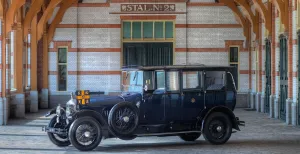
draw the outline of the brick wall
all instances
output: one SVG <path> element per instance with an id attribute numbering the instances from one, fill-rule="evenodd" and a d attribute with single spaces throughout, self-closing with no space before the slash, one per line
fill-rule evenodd
<path id="1" fill-rule="evenodd" d="M 121 47 L 121 21 L 120 16 L 127 16 L 122 14 L 112 14 L 109 12 L 120 12 L 120 3 L 110 3 L 109 6 L 88 6 L 72 7 L 68 9 L 56 31 L 54 37 L 54 41 L 49 46 L 49 90 L 51 95 L 65 95 L 72 91 L 79 89 L 102 90 L 108 92 L 120 91 L 120 75 L 116 71 L 120 71 Z M 187 6 L 186 3 L 176 3 L 176 10 L 179 12 L 187 12 L 187 14 L 177 13 L 179 14 L 171 14 L 176 16 L 176 27 L 175 60 L 175 64 L 200 63 L 211 65 L 228 65 L 228 51 L 225 47 L 225 40 L 241 40 L 245 41 L 243 34 L 243 29 L 239 24 L 236 19 L 233 12 L 226 6 Z M 55 42 L 65 42 L 65 46 L 70 42 L 68 57 L 68 92 L 57 92 L 57 55 Z M 245 45 L 243 45 L 240 55 L 240 69 L 242 73 L 240 76 L 240 92 L 248 92 L 249 86 L 248 62 L 249 54 L 245 49 Z M 88 0 L 83 3 L 100 3 L 104 0 Z M 193 0 L 192 2 L 206 2 L 211 3 L 215 0 Z M 54 16 L 50 19 L 49 24 L 53 21 Z M 164 15 L 162 14 L 152 14 L 155 15 Z M 54 10 L 57 12 L 58 8 Z"/>

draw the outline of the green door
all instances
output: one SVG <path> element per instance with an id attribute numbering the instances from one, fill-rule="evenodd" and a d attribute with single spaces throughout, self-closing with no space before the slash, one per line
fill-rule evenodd
<path id="1" fill-rule="evenodd" d="M 298 31 L 298 124 L 300 124 L 300 104 L 299 106 L 300 98 L 300 46 L 299 48 L 300 42 L 300 31 Z"/>
<path id="2" fill-rule="evenodd" d="M 287 38 L 285 37 L 280 37 L 280 106 L 279 104 L 280 111 L 279 115 L 281 120 L 286 120 L 286 105 L 285 107 L 287 97 L 288 95 L 288 62 L 287 45 Z"/>
<path id="3" fill-rule="evenodd" d="M 266 40 L 266 54 L 265 67 L 266 77 L 265 96 L 265 111 L 263 112 L 268 113 L 269 113 L 270 106 L 269 106 L 271 91 L 271 45 L 270 40 Z"/>
<path id="4" fill-rule="evenodd" d="M 173 63 L 173 43 L 124 43 L 123 48 L 123 65 L 126 66 L 157 66 L 172 65 Z"/>

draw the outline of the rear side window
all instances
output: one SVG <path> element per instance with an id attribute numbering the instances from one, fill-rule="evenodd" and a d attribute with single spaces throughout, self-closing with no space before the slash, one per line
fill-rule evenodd
<path id="1" fill-rule="evenodd" d="M 203 85 L 202 78 L 203 72 L 199 71 L 184 71 L 182 74 L 183 90 L 187 90 L 191 89 L 189 90 L 196 89 L 202 89 Z"/>
<path id="2" fill-rule="evenodd" d="M 206 90 L 219 90 L 223 89 L 226 84 L 226 79 L 225 81 L 226 74 L 225 76 L 226 72 L 224 71 L 207 71 L 205 77 L 205 84 Z"/>

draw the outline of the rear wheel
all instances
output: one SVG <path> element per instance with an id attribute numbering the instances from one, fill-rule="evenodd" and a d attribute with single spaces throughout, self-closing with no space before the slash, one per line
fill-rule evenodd
<path id="1" fill-rule="evenodd" d="M 179 136 L 182 140 L 187 141 L 194 141 L 198 139 L 201 135 L 201 133 L 186 133 L 184 134 L 180 134 Z"/>
<path id="2" fill-rule="evenodd" d="M 206 119 L 203 130 L 203 135 L 206 141 L 210 142 L 212 144 L 223 144 L 227 142 L 231 136 L 232 132 L 232 123 L 228 116 L 228 115 L 225 114 L 221 112 L 214 112 L 209 115 L 210 116 Z"/>
<path id="3" fill-rule="evenodd" d="M 69 145 L 71 144 L 69 140 L 67 135 L 64 135 L 56 134 L 48 132 L 47 134 L 51 142 L 56 145 L 60 147 L 70 146 Z M 48 125 L 48 127 L 53 128 L 59 128 L 63 129 L 64 127 L 65 126 L 61 123 L 56 123 L 57 116 L 54 116 L 50 121 Z"/>
<path id="4" fill-rule="evenodd" d="M 94 149 L 98 146 L 102 139 L 102 130 L 100 125 L 98 121 L 91 117 L 83 117 L 76 119 L 71 126 L 69 132 L 70 140 L 73 146 L 79 150 L 82 151 L 89 151 Z"/>

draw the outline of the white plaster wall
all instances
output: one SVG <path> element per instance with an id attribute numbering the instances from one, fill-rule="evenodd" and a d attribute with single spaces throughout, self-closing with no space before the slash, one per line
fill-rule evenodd
<path id="1" fill-rule="evenodd" d="M 200 28 L 196 29 L 190 28 L 188 30 L 188 47 L 191 48 L 225 48 L 225 40 L 244 40 L 243 31 L 243 29 L 241 28 L 224 28 L 226 29 L 218 28 Z"/>
<path id="2" fill-rule="evenodd" d="M 77 62 L 78 60 L 78 53 L 76 52 L 68 52 L 67 63 L 68 63 L 67 67 L 68 71 L 77 71 L 78 69 L 78 65 L 79 65 L 81 64 Z"/>
<path id="3" fill-rule="evenodd" d="M 190 24 L 238 24 L 232 10 L 226 6 L 205 6 L 200 7 L 197 6 L 193 7 L 189 7 L 187 8 L 188 14 L 188 18 L 187 23 Z"/>
<path id="4" fill-rule="evenodd" d="M 79 85 L 78 88 L 81 89 L 88 89 L 92 91 L 98 91 L 113 92 L 120 91 L 120 84 L 121 86 L 120 79 L 121 81 L 120 75 L 79 75 L 78 77 L 78 81 Z"/>
<path id="5" fill-rule="evenodd" d="M 297 102 L 298 100 L 298 83 L 299 85 L 298 81 L 298 77 L 293 77 L 293 102 Z"/>
<path id="6" fill-rule="evenodd" d="M 240 62 L 240 67 L 239 65 L 240 69 L 241 70 L 249 70 L 249 52 L 240 52 L 240 60 L 239 58 Z"/>
<path id="7" fill-rule="evenodd" d="M 187 64 L 186 61 L 187 63 L 186 59 L 187 61 L 188 53 L 186 52 L 175 52 L 174 55 L 175 53 L 175 57 L 174 64 L 177 65 L 183 65 Z"/>
<path id="8" fill-rule="evenodd" d="M 239 92 L 249 92 L 249 75 L 247 74 L 240 74 L 239 77 L 240 77 L 239 81 L 239 85 L 240 89 L 239 87 Z"/>
<path id="9" fill-rule="evenodd" d="M 189 52 L 188 54 L 187 61 L 192 64 L 199 64 L 212 65 L 227 66 L 229 65 L 228 60 L 228 53 L 226 52 Z"/>
<path id="10" fill-rule="evenodd" d="M 193 30 L 189 28 L 176 28 L 176 48 L 186 48 L 187 42 L 187 38 L 186 33 L 187 35 L 187 30 Z M 189 46 L 188 48 L 190 48 Z"/>
<path id="11" fill-rule="evenodd" d="M 110 43 L 119 43 L 114 41 L 110 42 L 111 35 L 109 34 L 114 33 L 108 28 L 77 28 L 79 29 L 73 28 L 57 28 L 55 33 L 54 40 L 55 41 L 72 41 L 72 48 L 108 48 L 110 47 Z M 76 41 L 81 40 L 78 42 Z"/>
<path id="12" fill-rule="evenodd" d="M 57 71 L 57 52 L 49 52 L 48 55 L 49 62 L 48 63 L 48 67 L 49 71 Z"/>
<path id="13" fill-rule="evenodd" d="M 78 54 L 78 65 L 79 71 L 117 71 L 121 69 L 120 66 L 121 66 L 120 61 L 120 53 L 118 52 L 81 52 L 79 53 Z"/>

